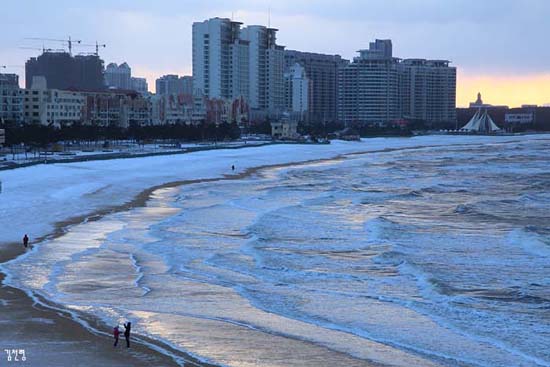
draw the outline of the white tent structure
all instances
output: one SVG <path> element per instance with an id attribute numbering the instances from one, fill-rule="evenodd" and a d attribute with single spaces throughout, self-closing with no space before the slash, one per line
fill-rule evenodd
<path id="1" fill-rule="evenodd" d="M 462 131 L 482 133 L 493 133 L 501 130 L 494 122 L 488 114 L 486 109 L 483 114 L 479 108 L 476 113 L 466 125 L 459 130 Z"/>

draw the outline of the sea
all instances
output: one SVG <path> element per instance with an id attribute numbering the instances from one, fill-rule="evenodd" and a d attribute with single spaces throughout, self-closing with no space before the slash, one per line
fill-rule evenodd
<path id="1" fill-rule="evenodd" d="M 112 326 L 131 320 L 136 335 L 215 364 L 234 366 L 550 366 L 550 140 L 522 140 L 481 144 L 464 142 L 445 146 L 392 149 L 343 156 L 335 159 L 262 169 L 246 177 L 157 189 L 145 206 L 90 219 L 68 228 L 64 235 L 42 242 L 34 250 L 6 264 L 7 283 L 82 315 L 97 318 Z"/>

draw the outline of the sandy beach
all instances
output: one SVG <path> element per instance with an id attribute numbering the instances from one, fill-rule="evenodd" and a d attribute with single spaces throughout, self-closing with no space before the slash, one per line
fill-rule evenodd
<path id="1" fill-rule="evenodd" d="M 177 366 L 185 363 L 186 366 L 209 367 L 213 365 L 200 362 L 193 357 L 172 349 L 166 346 L 157 346 L 165 350 L 164 354 L 150 347 L 157 342 L 142 337 L 132 338 L 131 348 L 127 349 L 122 335 L 117 348 L 113 348 L 112 330 L 110 326 L 89 318 L 85 321 L 97 332 L 92 332 L 73 319 L 73 315 L 53 305 L 42 299 L 41 303 L 37 303 L 22 291 L 3 284 L 4 274 L 0 274 L 0 326 L 0 349 L 1 353 L 0 362 L 8 361 L 8 350 L 24 350 L 26 360 L 16 363 L 32 366 L 66 366 L 70 365 L 93 366 L 99 365 L 112 366 Z M 21 244 L 12 243 L 0 245 L 0 263 L 8 261 L 25 252 Z M 62 233 L 61 226 L 58 233 Z M 173 357 L 165 354 L 169 352 Z"/>
<path id="2" fill-rule="evenodd" d="M 33 366 L 60 366 L 76 364 L 86 366 L 98 365 L 119 366 L 176 366 L 181 365 L 201 367 L 213 367 L 214 365 L 202 362 L 191 356 L 152 340 L 141 337 L 133 339 L 132 348 L 126 349 L 122 335 L 117 349 L 112 346 L 112 327 L 84 315 L 80 315 L 96 332 L 92 332 L 73 319 L 74 315 L 42 298 L 38 304 L 24 292 L 3 284 L 5 275 L 0 272 L 0 325 L 0 346 L 3 353 L 2 358 L 7 359 L 8 353 L 4 350 L 25 350 L 26 361 L 20 363 Z M 89 215 L 76 217 L 56 223 L 54 231 L 32 241 L 30 245 L 61 236 L 70 226 L 79 224 L 85 221 L 95 221 L 107 214 L 144 206 L 155 191 L 165 188 L 224 180 L 236 180 L 251 176 L 264 169 L 273 168 L 281 168 L 319 162 L 328 160 L 319 159 L 305 162 L 263 166 L 250 168 L 238 173 L 217 178 L 174 181 L 148 188 L 126 204 L 114 206 L 108 206 Z M 0 264 L 13 259 L 30 250 L 17 243 L 0 243 Z M 164 353 L 155 350 L 151 345 L 162 349 Z M 344 159 L 340 155 L 330 160 Z"/>

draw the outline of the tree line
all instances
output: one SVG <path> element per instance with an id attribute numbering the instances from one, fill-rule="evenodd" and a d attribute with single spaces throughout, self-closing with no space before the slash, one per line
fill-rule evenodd
<path id="1" fill-rule="evenodd" d="M 182 124 L 170 125 L 144 126 L 132 125 L 127 128 L 115 126 L 94 126 L 79 124 L 57 128 L 52 126 L 36 125 L 24 125 L 9 123 L 0 124 L 0 129 L 5 129 L 6 146 L 12 146 L 22 144 L 43 147 L 53 143 L 64 141 L 95 141 L 118 140 L 134 140 L 138 141 L 157 140 L 192 141 L 218 141 L 239 139 L 240 135 L 240 128 L 235 124 L 229 124 L 225 123 L 218 125 L 204 123 L 197 125 L 186 125 Z"/>

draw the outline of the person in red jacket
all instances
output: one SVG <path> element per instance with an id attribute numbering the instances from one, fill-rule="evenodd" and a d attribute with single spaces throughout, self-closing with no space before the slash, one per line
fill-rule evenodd
<path id="1" fill-rule="evenodd" d="M 29 240 L 29 238 L 26 233 L 23 238 L 23 244 L 26 249 L 28 246 Z"/>
<path id="2" fill-rule="evenodd" d="M 114 327 L 113 332 L 113 336 L 115 341 L 114 342 L 114 347 L 116 347 L 118 343 L 119 339 L 120 331 L 118 325 Z"/>

